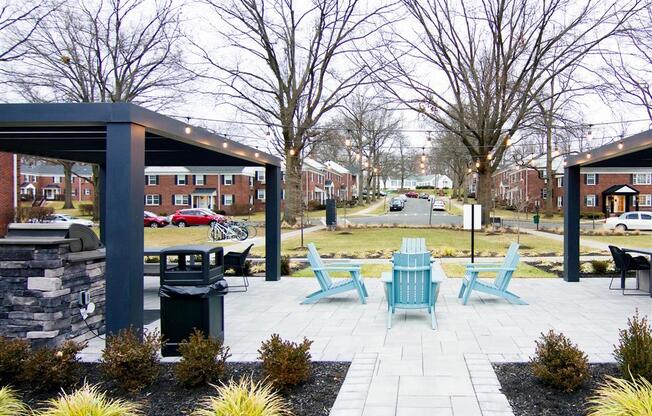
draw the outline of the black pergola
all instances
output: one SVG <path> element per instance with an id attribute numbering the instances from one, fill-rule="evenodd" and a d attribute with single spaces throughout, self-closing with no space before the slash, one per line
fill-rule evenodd
<path id="1" fill-rule="evenodd" d="M 565 168 L 564 225 L 564 280 L 577 283 L 580 279 L 579 273 L 580 263 L 579 259 L 580 255 L 580 173 L 629 173 L 632 168 L 639 168 L 643 167 L 652 169 L 652 130 L 648 130 L 629 137 L 617 142 L 613 143 L 570 157 Z"/>
<path id="2" fill-rule="evenodd" d="M 132 326 L 140 329 L 143 324 L 143 265 L 144 229 L 142 220 L 145 166 L 265 166 L 266 175 L 266 281 L 280 280 L 280 236 L 281 162 L 279 158 L 230 140 L 198 127 L 187 128 L 187 124 L 129 103 L 61 103 L 57 104 L 0 104 L 0 151 L 97 164 L 100 168 L 100 223 L 101 237 L 106 247 L 106 330 L 111 333 Z"/>

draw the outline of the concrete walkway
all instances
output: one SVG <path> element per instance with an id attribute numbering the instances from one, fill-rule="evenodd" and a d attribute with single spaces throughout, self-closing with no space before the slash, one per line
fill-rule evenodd
<path id="1" fill-rule="evenodd" d="M 592 240 L 589 238 L 584 237 L 580 237 L 580 244 L 581 246 L 599 250 L 609 252 L 608 243 L 604 243 L 599 241 Z M 535 236 L 563 242 L 564 238 L 564 235 L 562 235 L 546 232 L 523 228 L 521 231 L 525 233 L 530 234 Z"/>
<path id="2" fill-rule="evenodd" d="M 224 252 L 227 253 L 231 251 L 239 252 L 244 250 L 251 244 L 260 247 L 265 245 L 265 236 L 261 236 L 250 239 L 248 239 L 238 243 L 230 245 L 224 247 Z M 281 233 L 281 241 L 295 237 L 300 236 L 302 230 L 298 229 L 287 232 Z M 304 235 L 317 231 L 321 230 L 326 228 L 325 225 L 316 225 L 311 227 L 303 229 Z"/>

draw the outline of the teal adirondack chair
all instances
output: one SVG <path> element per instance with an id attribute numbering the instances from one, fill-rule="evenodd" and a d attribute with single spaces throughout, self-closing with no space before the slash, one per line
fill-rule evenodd
<path id="1" fill-rule="evenodd" d="M 444 276 L 443 271 L 438 263 L 431 263 L 430 253 L 402 253 L 398 252 L 393 254 L 393 263 L 392 272 L 385 272 L 380 276 L 386 287 L 386 291 L 388 306 L 388 317 L 387 328 L 391 329 L 392 317 L 396 309 L 427 309 L 431 317 L 431 328 L 436 329 L 435 306 L 440 286 Z"/>
<path id="2" fill-rule="evenodd" d="M 507 289 L 515 270 L 519 262 L 519 256 L 518 252 L 519 244 L 513 242 L 509 248 L 502 264 L 480 263 L 468 264 L 466 268 L 465 275 L 457 298 L 462 298 L 462 304 L 466 305 L 470 296 L 472 291 L 482 292 L 504 298 L 508 301 L 515 304 L 528 304 L 519 297 Z M 486 282 L 479 280 L 478 275 L 482 272 L 496 272 L 496 278 L 491 282 Z"/>
<path id="3" fill-rule="evenodd" d="M 356 290 L 361 303 L 365 305 L 368 294 L 360 270 L 360 264 L 350 263 L 331 263 L 325 264 L 322 260 L 314 244 L 309 242 L 308 247 L 308 260 L 320 286 L 320 290 L 312 293 L 306 297 L 302 304 L 311 304 L 325 297 L 352 290 Z M 350 278 L 335 282 L 330 278 L 329 271 L 344 271 L 349 272 Z"/>
<path id="4" fill-rule="evenodd" d="M 400 252 L 403 253 L 426 253 L 429 251 L 426 249 L 425 238 L 403 238 L 401 247 Z"/>

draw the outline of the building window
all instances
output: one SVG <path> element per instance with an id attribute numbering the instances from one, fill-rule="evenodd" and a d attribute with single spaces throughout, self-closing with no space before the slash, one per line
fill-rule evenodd
<path id="1" fill-rule="evenodd" d="M 158 176 L 156 175 L 147 175 L 147 185 L 151 186 L 152 185 L 158 185 Z"/>
<path id="2" fill-rule="evenodd" d="M 541 199 L 546 200 L 547 198 L 547 188 L 542 188 L 540 194 L 541 192 Z"/>
<path id="3" fill-rule="evenodd" d="M 564 186 L 564 177 L 562 176 L 558 177 L 557 178 L 557 187 L 560 188 Z"/>
<path id="4" fill-rule="evenodd" d="M 254 186 L 254 178 L 250 176 L 249 179 L 249 186 L 252 187 Z"/>
<path id="5" fill-rule="evenodd" d="M 234 182 L 233 175 L 223 175 L 224 185 L 233 185 Z"/>
<path id="6" fill-rule="evenodd" d="M 254 203 L 254 199 L 253 195 L 250 195 L 249 198 L 249 205 L 253 205 Z"/>
<path id="7" fill-rule="evenodd" d="M 176 185 L 187 185 L 187 177 L 184 175 L 176 175 L 175 177 L 175 181 Z"/>
<path id="8" fill-rule="evenodd" d="M 147 194 L 145 200 L 145 205 L 150 206 L 156 206 L 160 205 L 160 195 Z"/>
<path id="9" fill-rule="evenodd" d="M 84 191 L 84 195 L 88 196 L 91 195 L 91 190 L 89 188 L 85 188 Z"/>
<path id="10" fill-rule="evenodd" d="M 71 192 L 71 196 L 75 197 L 76 195 L 77 197 L 77 193 L 75 189 L 72 189 Z M 25 193 L 23 192 L 21 191 L 21 193 Z"/>
<path id="11" fill-rule="evenodd" d="M 586 185 L 596 185 L 596 174 L 586 174 Z"/>
<path id="12" fill-rule="evenodd" d="M 195 186 L 196 185 L 205 185 L 204 175 L 194 175 Z"/>
<path id="13" fill-rule="evenodd" d="M 35 182 L 37 181 L 37 177 L 34 175 L 32 176 L 31 177 L 31 182 Z"/>
<path id="14" fill-rule="evenodd" d="M 563 198 L 562 196 L 558 196 L 557 199 L 557 206 L 558 208 L 562 208 L 563 206 Z"/>
<path id="15" fill-rule="evenodd" d="M 184 195 L 174 195 L 174 205 L 189 205 L 189 195 Z"/>
<path id="16" fill-rule="evenodd" d="M 595 207 L 596 205 L 596 195 L 587 195 L 585 198 L 585 206 L 588 207 Z"/>
<path id="17" fill-rule="evenodd" d="M 640 194 L 638 197 L 639 206 L 644 207 L 648 207 L 652 206 L 652 195 L 650 194 Z"/>
<path id="18" fill-rule="evenodd" d="M 636 174 L 633 174 L 633 184 L 636 185 L 651 185 L 652 183 L 652 174 L 648 173 L 640 173 Z"/>
<path id="19" fill-rule="evenodd" d="M 265 189 L 258 189 L 256 192 L 256 196 L 258 200 L 265 201 L 266 193 L 265 194 Z"/>
<path id="20" fill-rule="evenodd" d="M 60 176 L 54 176 L 53 179 L 53 183 L 62 183 L 62 179 L 64 179 Z"/>
<path id="21" fill-rule="evenodd" d="M 265 183 L 266 178 L 265 176 L 265 172 L 263 171 L 256 171 L 257 179 L 259 182 L 264 183 Z"/>
<path id="22" fill-rule="evenodd" d="M 233 204 L 233 195 L 231 194 L 224 194 L 223 197 L 223 205 L 228 206 L 234 205 Z"/>

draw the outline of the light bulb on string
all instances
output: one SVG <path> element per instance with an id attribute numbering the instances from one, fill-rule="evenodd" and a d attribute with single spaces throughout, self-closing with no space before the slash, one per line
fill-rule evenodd
<path id="1" fill-rule="evenodd" d="M 420 165 L 420 169 L 421 167 L 423 169 L 425 166 L 424 162 L 423 164 L 422 162 Z"/>
<path id="2" fill-rule="evenodd" d="M 222 148 L 227 148 L 228 147 L 228 143 L 226 142 L 227 141 L 223 142 L 222 146 L 224 147 Z"/>
<path id="3" fill-rule="evenodd" d="M 348 137 L 346 140 L 345 138 L 345 145 L 346 147 L 350 147 L 351 145 L 351 141 Z"/>
<path id="4" fill-rule="evenodd" d="M 493 155 L 490 151 L 490 153 L 488 153 L 486 157 L 488 161 L 491 161 L 493 159 Z"/>
<path id="5" fill-rule="evenodd" d="M 430 142 L 432 141 L 432 135 L 431 137 L 432 132 L 430 131 L 428 131 L 427 134 L 427 141 Z"/>
<path id="6" fill-rule="evenodd" d="M 190 117 L 187 117 L 187 124 L 184 130 L 186 134 L 191 134 L 192 130 L 192 129 L 190 125 Z"/>
<path id="7" fill-rule="evenodd" d="M 622 150 L 624 148 L 624 144 L 623 141 L 624 135 L 621 134 L 620 137 L 620 139 L 617 146 L 619 150 Z"/>
<path id="8" fill-rule="evenodd" d="M 476 161 L 475 166 L 477 168 L 481 167 L 480 166 L 480 161 Z"/>
<path id="9" fill-rule="evenodd" d="M 472 168 L 469 167 L 467 171 L 468 173 L 472 173 Z"/>
<path id="10" fill-rule="evenodd" d="M 426 158 L 425 154 L 424 153 L 421 157 L 421 159 L 424 163 L 426 159 Z"/>
<path id="11" fill-rule="evenodd" d="M 555 157 L 559 156 L 560 152 L 559 152 L 558 148 L 555 148 L 552 153 L 552 156 Z"/>
<path id="12" fill-rule="evenodd" d="M 267 126 L 266 136 L 270 136 L 271 132 L 271 126 L 269 123 Z"/>
<path id="13" fill-rule="evenodd" d="M 593 137 L 592 130 L 592 126 L 593 125 L 589 124 L 587 133 L 586 134 L 586 138 L 588 141 L 592 141 Z"/>
<path id="14" fill-rule="evenodd" d="M 293 149 L 290 149 L 290 152 L 289 152 L 291 156 L 294 156 L 296 153 L 295 149 L 291 148 Z"/>
<path id="15" fill-rule="evenodd" d="M 586 158 L 589 159 L 591 159 L 592 155 L 590 152 L 586 154 Z"/>
<path id="16" fill-rule="evenodd" d="M 425 169 L 421 169 L 421 173 L 424 174 L 425 174 Z"/>

